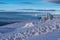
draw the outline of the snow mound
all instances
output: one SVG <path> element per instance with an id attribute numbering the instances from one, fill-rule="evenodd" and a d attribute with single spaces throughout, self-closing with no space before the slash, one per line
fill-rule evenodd
<path id="1" fill-rule="evenodd" d="M 34 26 L 32 22 L 28 23 L 27 22 L 24 26 L 24 28 L 29 28 Z"/>

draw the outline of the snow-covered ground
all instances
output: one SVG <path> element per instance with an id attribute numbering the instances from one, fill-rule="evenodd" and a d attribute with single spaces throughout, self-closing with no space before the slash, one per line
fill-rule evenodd
<path id="1" fill-rule="evenodd" d="M 40 20 L 28 20 L 23 22 L 19 22 L 7 25 L 3 26 L 0 27 L 0 40 L 59 40 L 60 36 L 60 18 L 53 18 L 52 20 L 48 19 L 47 21 L 42 23 Z"/>

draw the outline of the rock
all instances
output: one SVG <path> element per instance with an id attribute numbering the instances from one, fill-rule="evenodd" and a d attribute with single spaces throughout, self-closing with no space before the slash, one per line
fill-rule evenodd
<path id="1" fill-rule="evenodd" d="M 41 21 L 42 23 L 46 22 L 47 18 L 46 17 L 42 17 Z"/>
<path id="2" fill-rule="evenodd" d="M 51 20 L 53 19 L 53 15 L 52 15 L 49 13 L 47 13 L 47 15 L 41 18 L 41 22 L 43 23 L 47 21 L 48 19 Z"/>
<path id="3" fill-rule="evenodd" d="M 51 19 L 53 19 L 53 15 L 52 15 L 49 13 L 47 13 L 47 19 L 53 20 Z"/>

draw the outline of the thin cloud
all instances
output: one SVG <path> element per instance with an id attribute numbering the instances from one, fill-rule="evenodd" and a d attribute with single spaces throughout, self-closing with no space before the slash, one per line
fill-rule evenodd
<path id="1" fill-rule="evenodd" d="M 5 10 L 0 10 L 1 11 L 7 11 Z"/>
<path id="2" fill-rule="evenodd" d="M 60 0 L 44 0 L 52 3 L 60 4 Z"/>
<path id="3" fill-rule="evenodd" d="M 15 9 L 18 10 L 36 10 L 34 9 Z"/>
<path id="4" fill-rule="evenodd" d="M 40 2 L 21 2 L 19 3 L 26 4 L 40 4 Z"/>
<path id="5" fill-rule="evenodd" d="M 57 11 L 53 9 L 45 9 L 47 10 L 41 9 L 15 9 L 18 10 L 24 10 L 35 11 Z"/>
<path id="6" fill-rule="evenodd" d="M 35 11 L 57 11 L 55 10 L 44 10 L 42 9 L 40 10 L 41 9 Z"/>
<path id="7" fill-rule="evenodd" d="M 6 4 L 8 3 L 2 2 L 0 2 L 0 4 Z"/>

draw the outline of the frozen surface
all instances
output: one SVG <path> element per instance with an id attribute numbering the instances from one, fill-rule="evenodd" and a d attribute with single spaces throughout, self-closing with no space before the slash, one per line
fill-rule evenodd
<path id="1" fill-rule="evenodd" d="M 59 40 L 60 36 L 60 18 L 54 18 L 51 20 L 48 19 L 46 22 L 43 23 L 39 20 L 29 20 L 21 22 L 19 22 L 7 25 L 3 26 L 0 26 L 0 40 Z"/>

